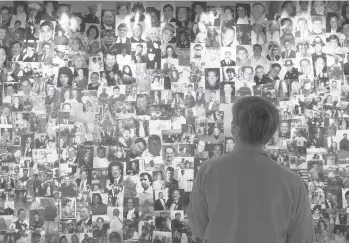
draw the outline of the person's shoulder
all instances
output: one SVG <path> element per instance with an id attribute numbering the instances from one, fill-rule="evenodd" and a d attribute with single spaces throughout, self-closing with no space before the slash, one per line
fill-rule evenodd
<path id="1" fill-rule="evenodd" d="M 302 178 L 295 172 L 285 167 L 270 159 L 270 160 L 275 163 L 270 167 L 269 166 L 269 170 L 271 173 L 275 178 L 274 180 L 278 180 L 279 185 L 287 191 L 292 192 L 293 195 L 298 195 L 299 190 L 304 186 L 304 182 Z"/>
<path id="2" fill-rule="evenodd" d="M 219 157 L 209 159 L 202 162 L 201 169 L 206 171 L 203 173 L 205 174 L 214 167 L 217 166 L 222 163 L 227 163 L 225 162 L 231 161 L 232 157 L 231 153 L 227 153 Z"/>
<path id="3" fill-rule="evenodd" d="M 262 156 L 258 162 L 259 163 L 264 163 L 266 168 L 274 173 L 280 173 L 280 176 L 289 178 L 293 180 L 297 180 L 301 179 L 296 173 L 281 165 L 280 165 L 269 157 L 270 156 L 264 155 L 260 155 Z M 219 167 L 222 165 L 229 163 L 233 163 L 233 161 L 239 157 L 240 157 L 237 153 L 231 152 L 232 153 L 227 153 L 219 157 L 214 158 L 204 161 L 201 167 L 205 169 L 206 171 L 204 172 L 209 172 L 209 170 L 216 168 L 214 167 Z"/>

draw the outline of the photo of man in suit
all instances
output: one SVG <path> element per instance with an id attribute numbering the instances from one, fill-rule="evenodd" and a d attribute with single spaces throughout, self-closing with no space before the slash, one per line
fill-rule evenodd
<path id="1" fill-rule="evenodd" d="M 81 207 L 80 210 L 80 219 L 77 223 L 77 226 L 81 226 L 82 230 L 83 233 L 87 233 L 87 232 L 91 227 L 92 229 L 92 219 L 90 215 L 90 212 L 88 207 Z"/>
<path id="2" fill-rule="evenodd" d="M 269 53 L 266 57 L 268 60 L 273 62 L 278 61 L 280 60 L 280 56 L 277 54 L 279 49 L 279 48 L 276 44 L 272 43 L 268 46 L 268 49 Z"/>
<path id="3" fill-rule="evenodd" d="M 327 16 L 326 22 L 327 28 L 326 32 L 332 34 L 340 33 L 341 31 L 341 29 L 339 23 L 339 18 L 337 14 L 335 13 L 328 13 Z"/>
<path id="4" fill-rule="evenodd" d="M 29 229 L 28 225 L 24 222 L 26 219 L 26 210 L 22 208 L 18 210 L 17 217 L 18 218 L 17 221 L 14 222 L 15 228 L 17 232 L 15 234 L 15 239 L 16 241 L 21 238 L 21 237 L 25 235 L 25 231 Z"/>
<path id="5" fill-rule="evenodd" d="M 149 28 L 151 29 L 147 30 L 148 41 L 147 42 L 147 48 L 150 49 L 160 49 L 161 43 L 160 38 L 160 34 L 158 29 L 156 28 Z"/>
<path id="6" fill-rule="evenodd" d="M 122 163 L 120 162 L 111 162 L 108 167 L 108 178 L 111 184 L 116 184 L 114 185 L 121 184 L 123 181 L 123 168 L 124 168 Z"/>
<path id="7" fill-rule="evenodd" d="M 56 20 L 57 16 L 56 11 L 55 13 L 56 3 L 52 1 L 53 2 L 48 1 L 46 2 L 44 2 L 44 11 L 41 15 L 41 20 L 54 21 Z"/>
<path id="8" fill-rule="evenodd" d="M 197 92 L 196 95 L 196 105 L 204 104 L 206 103 L 205 98 L 204 88 L 203 87 L 199 87 Z"/>
<path id="9" fill-rule="evenodd" d="M 183 203 L 182 203 L 180 190 L 178 189 L 174 189 L 171 194 L 171 197 L 167 200 L 166 205 L 167 209 L 171 211 L 176 210 L 182 210 Z"/>
<path id="10" fill-rule="evenodd" d="M 331 191 L 327 190 L 325 192 L 325 205 L 326 209 L 334 209 L 338 208 L 338 204 L 337 200 L 334 199 L 336 198 Z"/>
<path id="11" fill-rule="evenodd" d="M 210 97 L 210 101 L 206 103 L 206 110 L 211 111 L 218 111 L 220 106 L 220 102 L 217 100 L 216 99 L 216 91 L 212 90 L 209 93 Z"/>
<path id="12" fill-rule="evenodd" d="M 313 58 L 314 64 L 313 62 L 314 70 L 314 76 L 319 78 L 323 78 L 326 77 L 327 72 L 326 71 L 326 58 L 325 58 L 321 56 L 316 56 L 318 57 Z"/>
<path id="13" fill-rule="evenodd" d="M 118 27 L 118 35 L 116 40 L 115 43 L 130 44 L 131 42 L 130 38 L 128 37 L 127 36 L 129 29 L 128 31 L 128 27 L 125 23 L 121 23 Z"/>
<path id="14" fill-rule="evenodd" d="M 166 202 L 164 198 L 164 194 L 163 192 L 159 192 L 158 196 L 160 197 L 156 200 L 155 199 L 154 206 L 154 210 L 158 211 L 162 211 L 165 210 Z"/>
<path id="15" fill-rule="evenodd" d="M 280 123 L 279 134 L 279 138 L 288 139 L 290 139 L 291 131 L 290 127 L 290 123 L 287 121 L 283 121 Z"/>
<path id="16" fill-rule="evenodd" d="M 302 17 L 298 19 L 297 22 L 298 31 L 295 32 L 295 37 L 299 37 L 304 38 L 308 37 L 310 34 L 310 30 L 308 28 L 308 22 L 306 18 Z"/>
<path id="17" fill-rule="evenodd" d="M 112 206 L 117 207 L 122 206 L 123 200 L 122 186 L 116 185 L 111 185 L 110 191 L 109 189 L 108 191 L 108 195 L 109 201 L 111 198 L 111 202 Z"/>
<path id="18" fill-rule="evenodd" d="M 163 21 L 161 22 L 165 23 L 172 22 L 177 22 L 177 21 L 173 16 L 174 9 L 172 5 L 170 4 L 166 4 L 165 6 L 164 4 L 163 11 Z"/>
<path id="19" fill-rule="evenodd" d="M 50 53 L 51 48 L 51 44 L 48 42 L 44 42 L 42 45 L 42 54 L 39 54 L 38 58 L 38 62 L 44 62 L 46 64 L 52 64 L 52 59 L 53 59 L 51 51 Z"/>
<path id="20" fill-rule="evenodd" d="M 71 173 L 69 174 L 74 175 L 76 173 L 77 167 L 79 163 L 79 161 L 77 155 L 77 150 L 75 146 L 72 145 L 68 147 L 68 156 L 65 162 L 67 163 L 69 168 L 71 169 Z"/>
<path id="21" fill-rule="evenodd" d="M 227 66 L 234 66 L 236 65 L 235 61 L 231 60 L 231 52 L 229 49 L 225 51 L 225 57 L 222 61 L 221 59 L 221 65 L 222 67 Z"/>
<path id="22" fill-rule="evenodd" d="M 18 41 L 16 41 L 11 44 L 11 56 L 8 57 L 8 61 L 15 61 L 13 62 L 23 61 L 23 58 L 21 54 L 22 50 L 22 43 Z"/>
<path id="23" fill-rule="evenodd" d="M 296 58 L 296 52 L 293 50 L 292 49 L 291 41 L 288 39 L 286 39 L 283 43 L 283 45 L 285 49 L 285 51 L 283 51 L 282 50 L 281 55 L 283 59 L 288 58 Z"/>

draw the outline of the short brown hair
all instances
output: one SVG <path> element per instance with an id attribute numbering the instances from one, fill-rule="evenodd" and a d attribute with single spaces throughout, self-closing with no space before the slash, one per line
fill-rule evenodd
<path id="1" fill-rule="evenodd" d="M 247 143 L 251 145 L 260 145 L 265 144 L 272 138 L 278 127 L 280 119 L 278 110 L 271 102 L 267 100 L 257 96 L 247 96 L 239 99 L 235 102 L 232 109 L 233 115 L 233 119 L 232 123 L 238 125 L 240 130 L 239 136 L 242 141 Z"/>

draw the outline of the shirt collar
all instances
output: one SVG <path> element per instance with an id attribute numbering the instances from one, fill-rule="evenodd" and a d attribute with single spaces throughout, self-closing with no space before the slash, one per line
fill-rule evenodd
<path id="1" fill-rule="evenodd" d="M 237 143 L 234 148 L 234 151 L 239 152 L 244 152 L 248 151 L 249 152 L 262 154 L 266 156 L 269 156 L 269 154 L 263 147 L 259 146 L 260 147 L 244 144 L 246 143 Z"/>

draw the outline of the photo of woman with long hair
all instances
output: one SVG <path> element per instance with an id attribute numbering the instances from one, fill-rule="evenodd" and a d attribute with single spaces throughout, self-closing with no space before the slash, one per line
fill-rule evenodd
<path id="1" fill-rule="evenodd" d="M 131 67 L 128 65 L 124 65 L 121 72 L 121 77 L 123 81 L 124 84 L 131 84 L 135 83 L 136 80 L 135 79 L 133 76 L 133 73 Z"/>

